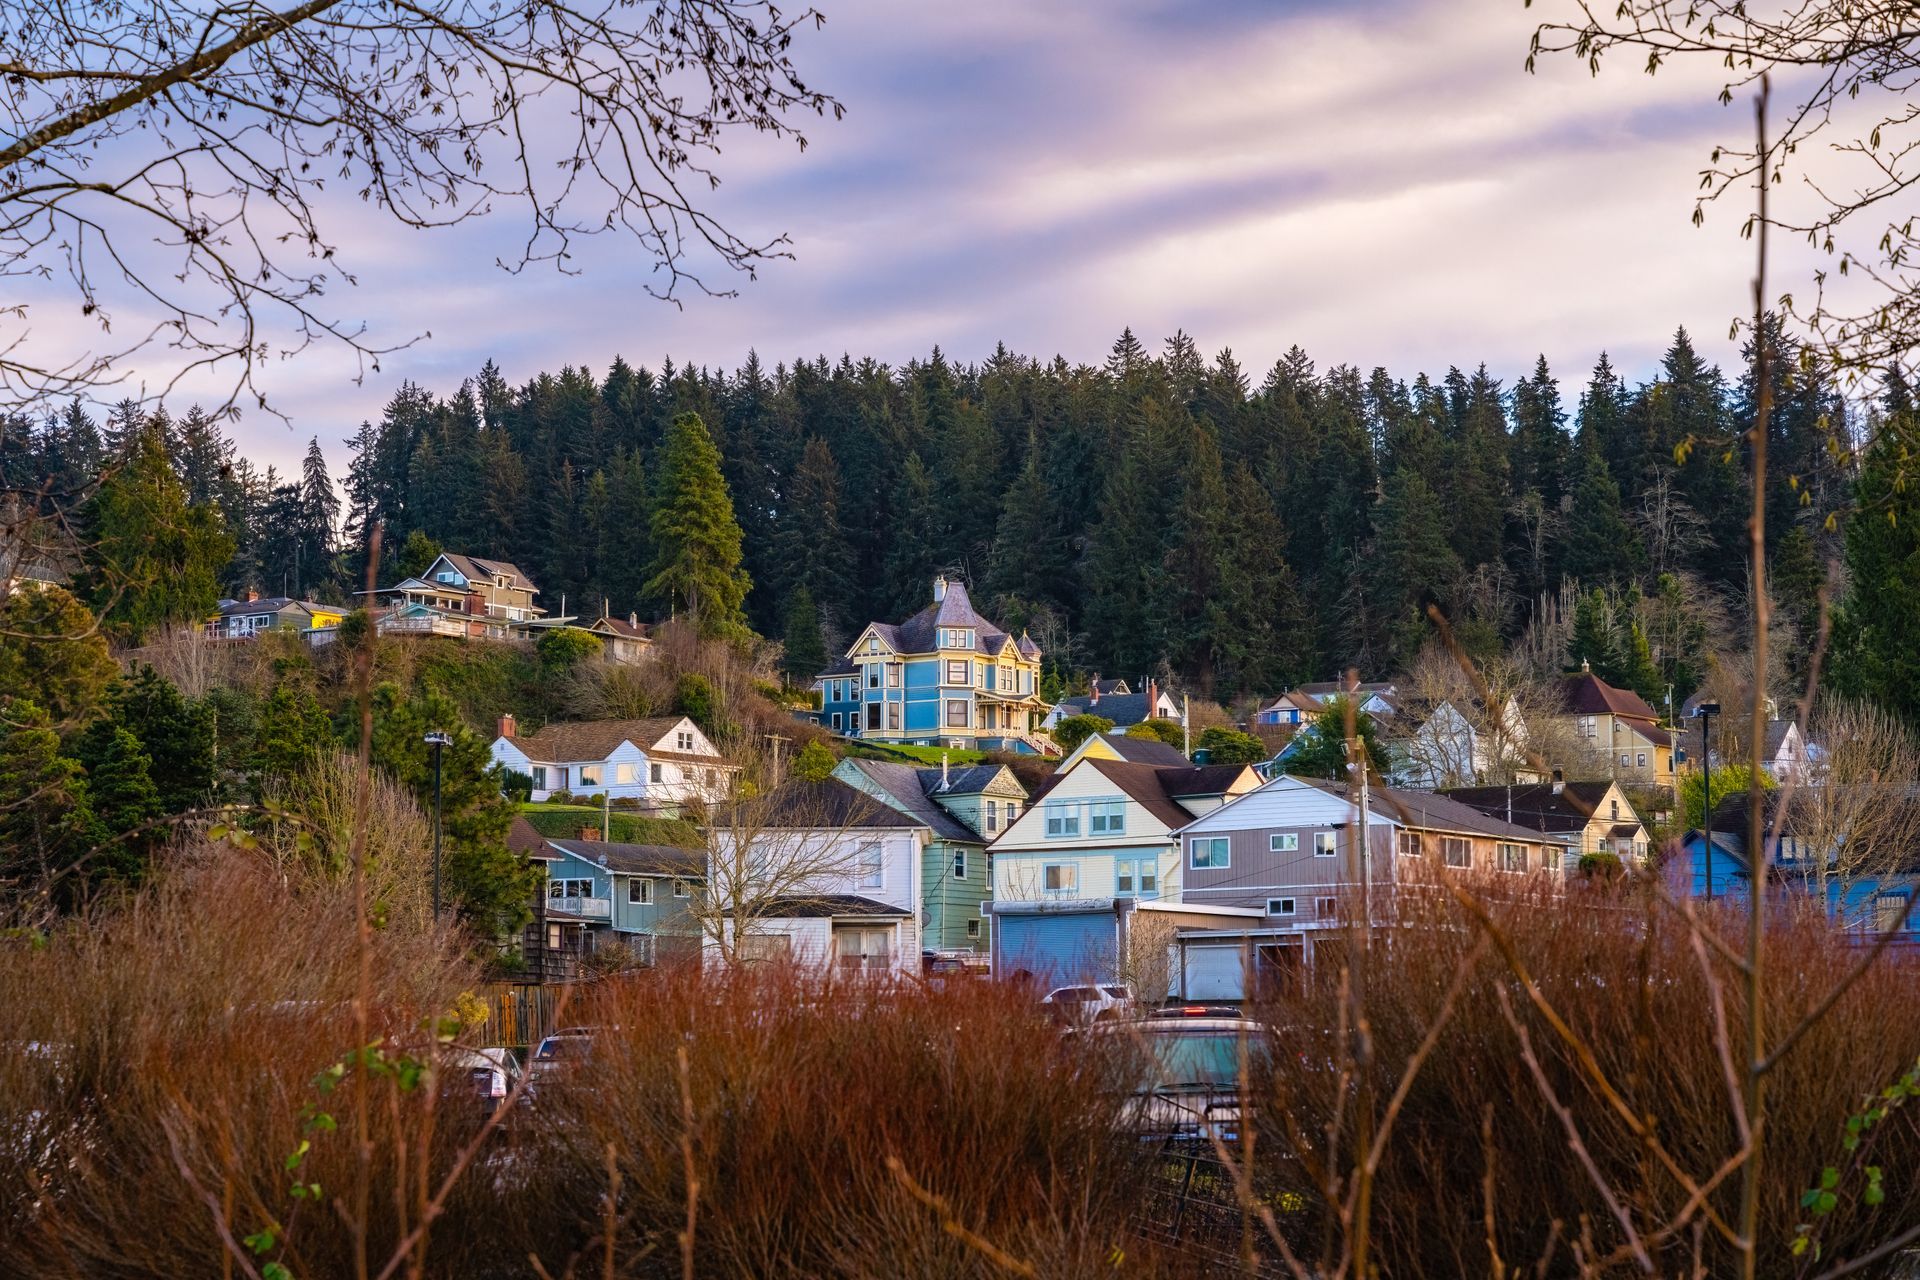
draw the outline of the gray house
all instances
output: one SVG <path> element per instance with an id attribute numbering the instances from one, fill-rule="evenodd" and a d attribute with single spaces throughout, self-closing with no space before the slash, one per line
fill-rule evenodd
<path id="1" fill-rule="evenodd" d="M 1180 993 L 1190 999 L 1241 999 L 1251 979 L 1290 981 L 1312 963 L 1315 946 L 1331 939 L 1360 886 L 1363 865 L 1377 905 L 1376 920 L 1390 920 L 1395 890 L 1443 874 L 1564 877 L 1566 846 L 1549 834 L 1510 823 L 1443 796 L 1383 787 L 1370 788 L 1367 810 L 1367 857 L 1358 857 L 1359 805 L 1347 785 L 1283 775 L 1187 824 L 1176 833 L 1181 845 L 1184 903 L 1258 909 L 1265 917 L 1256 928 L 1183 932 L 1178 942 Z"/>

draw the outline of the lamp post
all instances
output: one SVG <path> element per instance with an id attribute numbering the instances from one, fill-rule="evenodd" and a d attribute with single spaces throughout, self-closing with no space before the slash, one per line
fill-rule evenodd
<path id="1" fill-rule="evenodd" d="M 1703 825 L 1706 855 L 1706 896 L 1710 899 L 1714 896 L 1713 869 L 1713 806 L 1711 792 L 1710 718 L 1721 710 L 1720 705 L 1714 701 L 1703 701 L 1696 708 L 1696 717 L 1701 721 L 1702 729 L 1703 808 Z"/>
<path id="2" fill-rule="evenodd" d="M 434 731 L 425 735 L 423 741 L 433 749 L 434 777 L 434 841 L 432 875 L 432 906 L 434 921 L 438 923 L 441 916 L 441 868 L 442 812 L 441 788 L 442 774 L 442 753 L 444 748 L 452 744 L 452 738 L 444 732 Z"/>

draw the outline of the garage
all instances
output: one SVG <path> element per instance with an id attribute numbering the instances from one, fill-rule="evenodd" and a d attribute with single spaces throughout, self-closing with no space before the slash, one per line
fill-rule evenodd
<path id="1" fill-rule="evenodd" d="M 995 974 L 1008 977 L 1025 970 L 1044 985 L 1053 986 L 1075 981 L 1112 980 L 1117 950 L 1116 916 L 1111 909 L 1052 912 L 994 914 Z"/>

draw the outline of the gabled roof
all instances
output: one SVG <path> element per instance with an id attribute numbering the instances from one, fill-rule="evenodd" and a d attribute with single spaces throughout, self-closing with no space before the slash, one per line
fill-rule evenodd
<path id="1" fill-rule="evenodd" d="M 1102 696 L 1096 700 L 1090 695 L 1080 695 L 1063 699 L 1058 703 L 1062 717 L 1080 714 L 1091 714 L 1112 721 L 1115 727 L 1124 728 L 1152 717 L 1151 703 L 1145 693 Z"/>
<path id="2" fill-rule="evenodd" d="M 1583 830 L 1604 801 L 1613 784 L 1601 782 L 1567 782 L 1557 793 L 1554 784 L 1536 784 L 1450 788 L 1437 793 L 1448 799 L 1457 801 L 1490 816 L 1505 820 L 1510 813 L 1514 824 L 1547 833 L 1564 834 Z M 1629 807 L 1628 816 L 1637 818 Z"/>
<path id="3" fill-rule="evenodd" d="M 443 552 L 441 558 L 445 558 L 464 576 L 473 581 L 484 581 L 490 585 L 495 575 L 508 576 L 515 579 L 514 587 L 538 594 L 538 590 L 531 578 L 511 562 L 500 560 L 469 556 L 451 552 Z"/>
<path id="4" fill-rule="evenodd" d="M 1103 697 L 1118 694 L 1128 694 L 1133 692 L 1124 678 L 1118 678 L 1110 680 L 1096 679 L 1091 682 L 1091 688 L 1098 691 Z"/>
<path id="5" fill-rule="evenodd" d="M 522 815 L 515 815 L 509 827 L 505 843 L 511 851 L 538 858 L 547 848 L 546 838 Z"/>
<path id="6" fill-rule="evenodd" d="M 741 810 L 743 821 L 764 827 L 800 830 L 872 829 L 915 829 L 931 825 L 837 779 L 831 778 L 818 782 L 791 780 L 768 794 L 746 801 Z"/>
<path id="7" fill-rule="evenodd" d="M 344 609 L 330 609 L 326 606 L 282 596 L 249 600 L 225 600 L 220 603 L 219 612 L 222 617 L 245 616 L 280 612 L 290 607 L 294 607 L 304 611 L 310 615 L 316 611 L 333 612 L 344 612 Z"/>
<path id="8" fill-rule="evenodd" d="M 1567 713 L 1585 715 L 1610 714 L 1652 722 L 1658 719 L 1657 713 L 1636 693 L 1610 685 L 1588 670 L 1562 678 L 1561 687 L 1562 706 Z"/>
<path id="9" fill-rule="evenodd" d="M 1237 765 L 1167 768 L 1087 756 L 1080 767 L 1091 767 L 1118 786 L 1122 792 L 1140 804 L 1170 830 L 1185 826 L 1195 815 L 1178 802 L 1183 798 L 1223 796 L 1237 779 L 1251 772 L 1250 766 Z"/>
<path id="10" fill-rule="evenodd" d="M 1126 762 L 1155 765 L 1161 767 L 1188 768 L 1191 762 L 1179 749 L 1156 738 L 1129 737 L 1126 733 L 1112 731 L 1097 735 Z"/>
<path id="11" fill-rule="evenodd" d="M 989 656 L 997 656 L 1012 639 L 1007 632 L 975 611 L 965 586 L 956 580 L 947 580 L 941 596 L 900 624 L 871 622 L 858 633 L 875 632 L 895 654 L 925 654 L 937 650 L 938 631 L 943 628 L 971 628 L 976 632 L 976 648 Z M 1040 650 L 1030 639 L 1023 635 L 1013 645 L 1024 657 L 1038 657 Z"/>
<path id="12" fill-rule="evenodd" d="M 703 851 L 674 846 L 634 844 L 573 839 L 552 839 L 549 844 L 567 853 L 616 873 L 692 878 L 704 877 L 705 860 Z"/>
<path id="13" fill-rule="evenodd" d="M 584 629 L 591 631 L 602 632 L 631 639 L 646 640 L 650 638 L 649 629 L 646 625 L 608 616 L 603 616 L 596 619 Z"/>
<path id="14" fill-rule="evenodd" d="M 1389 694 L 1396 688 L 1391 681 L 1360 682 L 1350 687 L 1343 681 L 1302 683 L 1292 691 L 1303 695 L 1317 702 L 1324 702 L 1327 698 L 1351 692 L 1362 695 Z M 1363 696 L 1360 701 L 1366 701 Z"/>
<path id="15" fill-rule="evenodd" d="M 932 830 L 941 839 L 982 844 L 984 838 L 974 832 L 930 797 L 920 775 L 930 772 L 937 784 L 939 770 L 924 770 L 912 765 L 881 761 L 857 759 L 846 762 L 868 778 L 894 805 Z"/>
<path id="16" fill-rule="evenodd" d="M 711 760 L 722 764 L 722 757 L 653 750 L 656 745 L 687 718 L 679 716 L 619 720 L 550 722 L 534 734 L 511 740 L 533 762 L 599 761 L 605 759 L 625 741 L 645 751 L 681 759 Z"/>
<path id="17" fill-rule="evenodd" d="M 1505 822 L 1459 801 L 1438 794 L 1377 786 L 1369 787 L 1368 812 L 1375 818 L 1414 829 L 1538 844 L 1545 838 L 1540 830 Z M 1311 787 L 1352 803 L 1352 788 L 1346 783 L 1284 774 L 1266 785 L 1279 787 L 1293 783 Z M 1231 819 L 1233 805 L 1245 797 L 1237 797 L 1226 805 L 1203 816 L 1209 829 L 1219 829 Z"/>
<path id="18" fill-rule="evenodd" d="M 774 898 L 759 906 L 756 913 L 768 918 L 833 918 L 851 916 L 882 918 L 907 918 L 915 913 L 906 909 L 859 895 L 835 893 Z"/>

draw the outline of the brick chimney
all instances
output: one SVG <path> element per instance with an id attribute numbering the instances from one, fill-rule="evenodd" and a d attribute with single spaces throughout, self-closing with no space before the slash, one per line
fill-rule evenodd
<path id="1" fill-rule="evenodd" d="M 1150 676 L 1145 679 L 1146 707 L 1146 718 L 1155 718 L 1157 714 L 1157 686 L 1154 678 Z"/>
<path id="2" fill-rule="evenodd" d="M 498 736 L 511 740 L 516 737 L 516 722 L 513 713 L 502 713 L 498 720 Z"/>
<path id="3" fill-rule="evenodd" d="M 578 839 L 583 842 L 599 842 L 601 838 L 601 829 L 597 826 L 581 826 L 579 830 Z"/>
<path id="4" fill-rule="evenodd" d="M 1100 686 L 1101 678 L 1099 672 L 1094 672 L 1090 686 L 1091 690 L 1090 706 L 1097 706 L 1100 699 Z"/>

